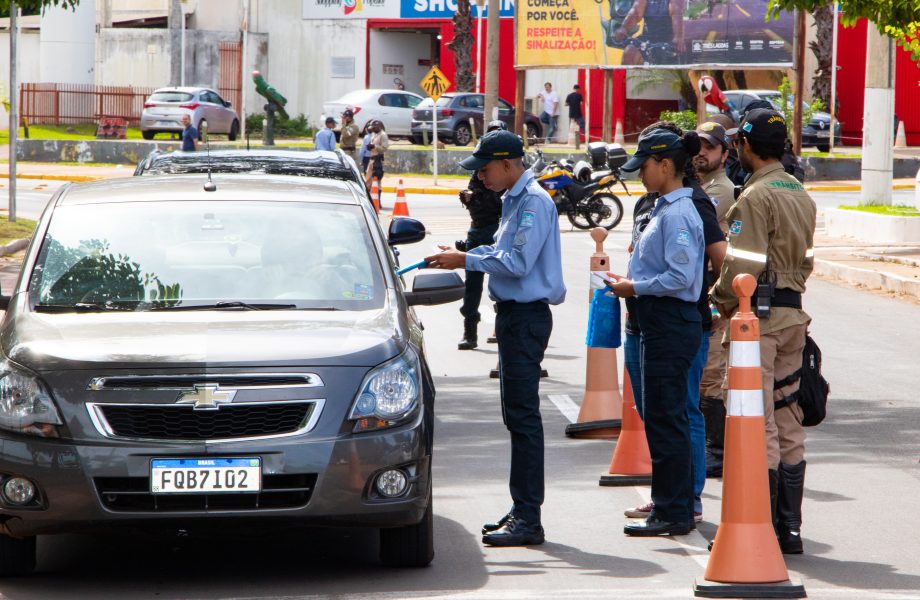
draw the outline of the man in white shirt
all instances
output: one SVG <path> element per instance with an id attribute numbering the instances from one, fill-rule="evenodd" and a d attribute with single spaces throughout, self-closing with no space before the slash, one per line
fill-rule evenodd
<path id="1" fill-rule="evenodd" d="M 546 82 L 544 86 L 544 91 L 539 94 L 540 98 L 542 99 L 543 111 L 548 116 L 547 131 L 545 143 L 549 144 L 552 140 L 557 128 L 559 112 L 559 99 L 557 94 L 553 90 L 551 83 Z M 544 119 L 541 114 L 541 121 Z"/>

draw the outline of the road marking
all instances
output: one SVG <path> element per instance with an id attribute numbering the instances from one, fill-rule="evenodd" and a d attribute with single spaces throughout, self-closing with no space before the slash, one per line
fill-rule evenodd
<path id="1" fill-rule="evenodd" d="M 559 411 L 568 419 L 570 423 L 576 423 L 580 409 L 580 408 L 571 398 L 569 395 L 549 395 L 548 399 L 555 404 Z"/>
<path id="2" fill-rule="evenodd" d="M 744 9 L 740 4 L 736 4 L 735 6 L 737 9 L 739 11 L 744 15 L 749 18 L 751 17 L 751 14 Z"/>

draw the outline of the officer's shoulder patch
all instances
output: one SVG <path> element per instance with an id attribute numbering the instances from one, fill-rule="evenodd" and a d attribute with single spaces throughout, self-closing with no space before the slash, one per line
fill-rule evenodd
<path id="1" fill-rule="evenodd" d="M 526 210 L 522 211 L 519 224 L 519 228 L 529 228 L 534 226 L 536 216 L 536 212 L 533 210 Z"/>
<path id="2" fill-rule="evenodd" d="M 679 264 L 685 264 L 689 263 L 689 256 L 685 250 L 681 249 L 673 256 L 673 261 Z"/>
<path id="3" fill-rule="evenodd" d="M 737 235 L 741 233 L 742 227 L 742 220 L 733 220 L 729 227 L 729 233 L 733 235 Z"/>
<path id="4" fill-rule="evenodd" d="M 690 246 L 690 238 L 689 231 L 685 229 L 678 229 L 677 234 L 676 243 L 679 245 L 686 246 Z"/>
<path id="5" fill-rule="evenodd" d="M 766 183 L 767 187 L 792 190 L 795 191 L 805 191 L 804 187 L 801 183 L 797 182 L 784 181 L 780 180 L 774 180 Z"/>

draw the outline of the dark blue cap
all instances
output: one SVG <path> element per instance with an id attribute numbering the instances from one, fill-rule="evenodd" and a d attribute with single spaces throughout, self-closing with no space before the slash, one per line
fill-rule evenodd
<path id="1" fill-rule="evenodd" d="M 650 156 L 665 153 L 683 148 L 683 144 L 681 138 L 670 130 L 658 128 L 653 130 L 644 136 L 639 137 L 637 150 L 633 155 L 619 170 L 629 172 L 638 170 Z"/>
<path id="2" fill-rule="evenodd" d="M 459 163 L 462 168 L 472 171 L 480 169 L 488 163 L 495 160 L 512 159 L 524 157 L 523 141 L 511 131 L 501 130 L 494 130 L 481 137 L 477 146 L 472 155 Z"/>

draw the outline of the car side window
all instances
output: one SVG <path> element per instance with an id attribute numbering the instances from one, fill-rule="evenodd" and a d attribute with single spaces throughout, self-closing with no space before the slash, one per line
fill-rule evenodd
<path id="1" fill-rule="evenodd" d="M 502 112 L 509 112 L 512 108 L 510 104 L 503 100 L 499 98 L 498 101 L 499 111 Z"/>
<path id="2" fill-rule="evenodd" d="M 378 104 L 382 106 L 390 107 L 398 105 L 393 100 L 394 94 L 382 94 L 378 100 Z"/>
<path id="3" fill-rule="evenodd" d="M 423 100 L 417 96 L 407 95 L 405 97 L 409 108 L 416 108 L 420 103 Z"/>
<path id="4" fill-rule="evenodd" d="M 407 97 L 405 94 L 393 94 L 392 97 L 394 107 L 403 108 L 408 108 Z"/>

